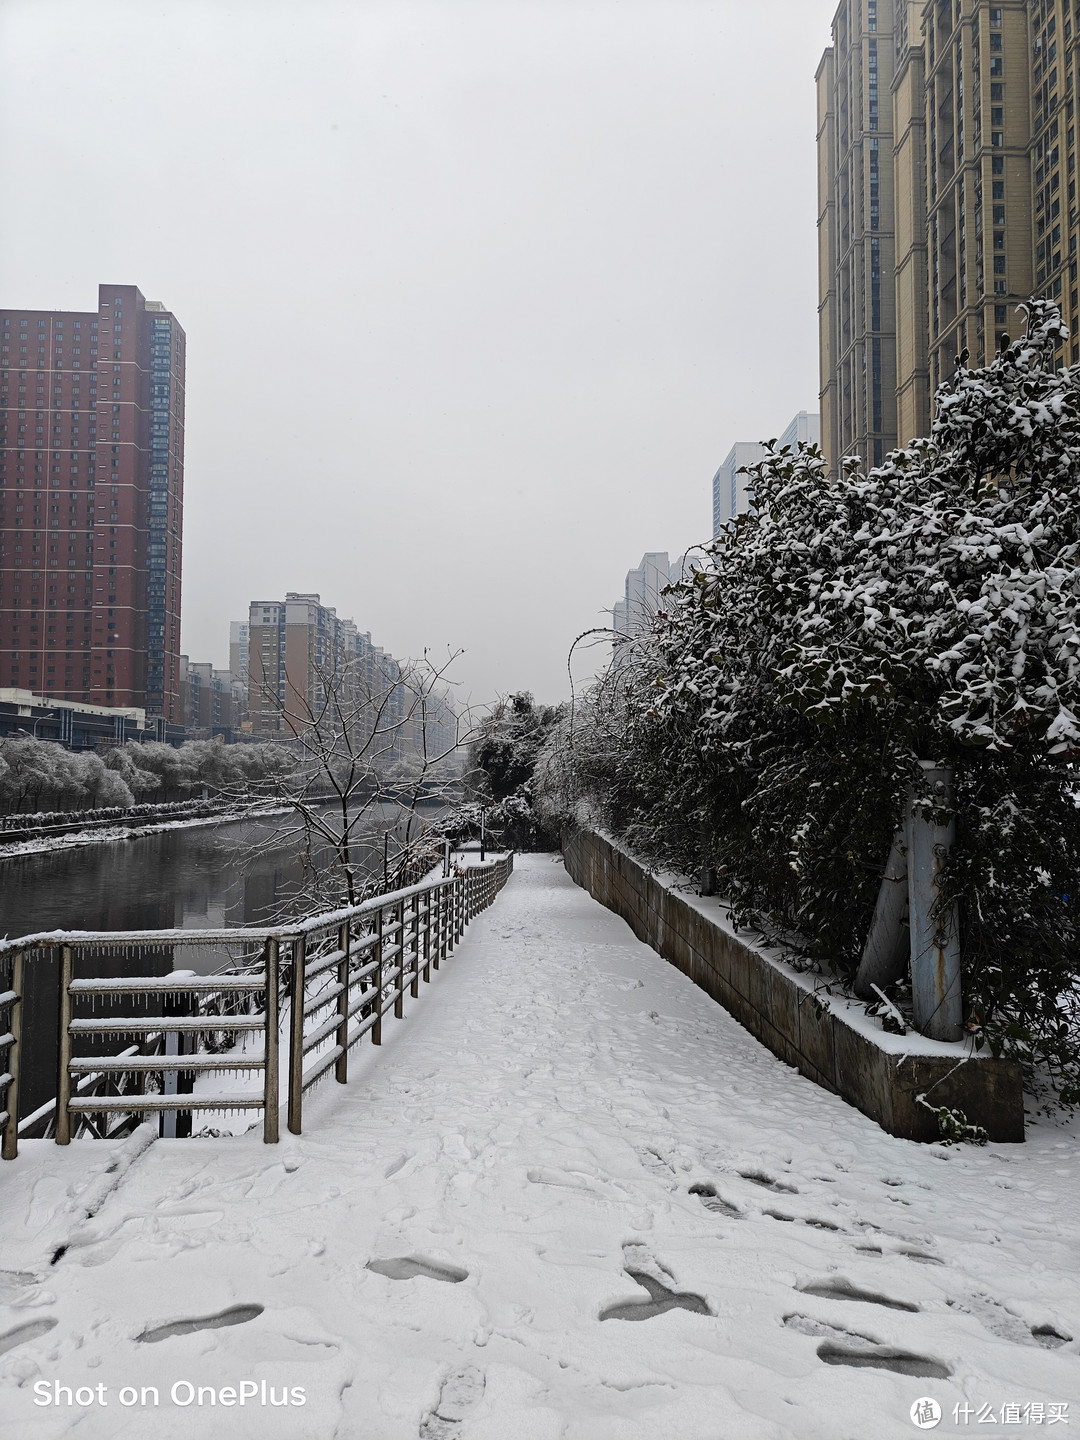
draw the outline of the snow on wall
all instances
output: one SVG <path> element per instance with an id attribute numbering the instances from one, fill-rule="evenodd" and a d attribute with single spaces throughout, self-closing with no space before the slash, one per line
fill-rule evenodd
<path id="1" fill-rule="evenodd" d="M 935 1106 L 956 1107 L 997 1142 L 1024 1140 L 1022 1079 L 1017 1063 L 974 1051 L 970 1046 L 888 1034 L 858 1006 L 814 988 L 813 978 L 796 972 L 773 950 L 757 945 L 733 929 L 721 902 L 679 894 L 669 880 L 648 872 L 609 838 L 583 830 L 563 841 L 567 871 L 592 895 L 627 920 L 637 934 L 703 988 L 776 1055 L 828 1090 L 837 1093 L 895 1136 L 930 1142 L 939 1139 L 936 1118 L 918 1097 Z"/>

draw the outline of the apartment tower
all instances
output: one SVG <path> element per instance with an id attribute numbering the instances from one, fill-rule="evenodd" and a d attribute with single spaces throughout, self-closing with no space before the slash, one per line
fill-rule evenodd
<path id="1" fill-rule="evenodd" d="M 179 667 L 183 496 L 185 335 L 174 316 L 159 303 L 146 300 L 135 286 L 102 285 L 96 312 L 1 310 L 0 320 L 0 688 L 24 688 L 50 699 L 145 709 L 148 716 L 180 722 Z"/>
<path id="2" fill-rule="evenodd" d="M 895 241 L 893 223 L 893 126 L 894 0 L 843 0 L 833 23 L 833 46 L 826 50 L 817 72 L 819 184 L 819 318 L 822 378 L 820 411 L 822 443 L 827 456 L 857 454 L 864 464 L 877 464 L 896 443 Z"/>
<path id="3" fill-rule="evenodd" d="M 1016 308 L 1035 293 L 1059 303 L 1072 338 L 1058 353 L 1069 363 L 1079 360 L 1075 113 L 1077 0 L 844 0 L 833 19 L 833 41 L 818 69 L 819 238 L 823 444 L 833 466 L 844 453 L 876 461 L 878 447 L 865 445 L 858 407 L 874 403 L 873 345 L 882 347 L 882 448 L 887 448 L 890 427 L 904 445 L 930 429 L 933 393 L 966 351 L 973 366 L 991 360 L 1004 335 L 1016 336 L 1024 323 Z M 872 281 L 859 292 L 848 253 L 866 233 L 892 237 L 881 253 L 896 310 L 893 335 L 876 329 Z M 882 37 L 891 30 L 889 131 L 879 102 L 876 128 L 871 122 L 870 94 L 882 95 Z M 877 193 L 871 161 L 877 139 Z M 856 113 L 862 138 L 856 151 Z"/>
<path id="4" fill-rule="evenodd" d="M 249 607 L 248 634 L 248 709 L 254 734 L 265 737 L 299 735 L 316 722 L 326 705 L 348 707 L 355 704 L 356 662 L 359 636 L 354 622 L 340 618 L 334 608 L 323 606 L 319 594 L 289 592 L 283 601 L 252 602 Z"/>

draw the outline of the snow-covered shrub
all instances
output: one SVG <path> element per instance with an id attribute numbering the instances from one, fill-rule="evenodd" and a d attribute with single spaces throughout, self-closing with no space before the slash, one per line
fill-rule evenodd
<path id="1" fill-rule="evenodd" d="M 557 847 L 558 832 L 547 827 L 534 806 L 533 779 L 537 761 L 549 735 L 559 723 L 566 707 L 537 705 L 532 695 L 523 691 L 498 702 L 481 724 L 468 752 L 467 782 L 474 795 L 474 804 L 484 809 L 487 827 L 507 845 L 519 850 L 539 850 Z M 462 836 L 478 833 L 478 814 L 462 832 Z M 470 806 L 460 807 L 463 820 Z"/>
<path id="2" fill-rule="evenodd" d="M 708 862 L 741 921 L 765 923 L 802 936 L 812 956 L 849 972 L 857 963 L 906 789 L 920 782 L 920 758 L 954 767 L 958 839 L 945 884 L 960 907 L 966 1020 L 977 1039 L 1049 1068 L 1065 1103 L 1080 1102 L 1080 892 L 1080 814 L 1075 760 L 1080 748 L 1080 369 L 1054 369 L 1053 353 L 1063 333 L 1056 309 L 1032 301 L 1027 335 L 978 371 L 962 365 L 937 395 L 934 431 L 865 475 L 852 458 L 832 477 L 816 448 L 774 451 L 750 471 L 755 506 L 709 547 L 711 564 L 673 588 L 650 655 L 611 670 L 591 703 L 597 713 L 620 691 L 630 697 L 619 754 L 592 785 L 612 823 L 641 851 L 691 873 Z"/>
<path id="3" fill-rule="evenodd" d="M 102 753 L 68 750 L 56 742 L 27 738 L 0 739 L 0 815 L 47 811 L 65 813 L 87 809 L 132 808 L 139 801 L 178 802 L 203 793 L 238 800 L 273 792 L 273 781 L 297 768 L 297 756 L 287 748 L 276 744 L 226 746 L 215 742 L 188 742 L 178 748 L 155 742 L 133 742 L 106 749 Z"/>

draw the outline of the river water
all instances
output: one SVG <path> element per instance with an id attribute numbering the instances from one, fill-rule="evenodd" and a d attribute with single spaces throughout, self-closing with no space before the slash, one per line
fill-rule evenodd
<path id="1" fill-rule="evenodd" d="M 18 858 L 0 859 L 0 937 L 63 929 L 123 930 L 224 928 L 269 923 L 303 880 L 299 839 L 285 836 L 289 816 L 269 816 L 219 825 L 202 825 Z M 396 807 L 372 815 L 372 826 L 361 852 L 361 863 L 369 874 L 376 874 L 382 863 L 382 839 L 375 829 L 397 820 Z"/>
<path id="2" fill-rule="evenodd" d="M 62 929 L 122 931 L 220 929 L 273 924 L 303 881 L 300 838 L 287 833 L 291 817 L 283 814 L 215 825 L 200 825 L 0 861 L 0 938 Z M 19 1113 L 24 1118 L 56 1093 L 59 974 L 56 950 L 35 953 L 24 974 L 22 1056 Z M 126 954 L 77 953 L 76 976 L 163 975 L 175 968 L 210 974 L 230 962 L 228 946 L 198 944 L 190 946 L 142 946 Z M 357 849 L 357 862 L 369 878 L 380 874 L 383 862 L 383 830 L 391 830 L 390 857 L 395 855 L 394 831 L 403 813 L 396 805 L 370 812 L 371 825 Z M 82 1041 L 79 1048 L 83 1053 L 115 1053 L 117 1041 Z"/>

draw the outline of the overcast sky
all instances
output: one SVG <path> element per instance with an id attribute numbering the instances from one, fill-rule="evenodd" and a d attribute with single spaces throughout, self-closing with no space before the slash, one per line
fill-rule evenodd
<path id="1" fill-rule="evenodd" d="M 627 571 L 647 549 L 679 553 L 711 533 L 711 477 L 734 441 L 777 435 L 798 409 L 817 410 L 814 74 L 835 5 L 814 0 L 437 0 L 0 0 L 0 182 L 8 202 L 0 237 L 0 305 L 94 310 L 98 283 L 131 283 L 175 312 L 188 336 L 183 641 L 190 658 L 228 664 L 228 620 L 246 617 L 248 601 L 313 590 L 398 656 L 465 648 L 457 674 L 475 701 L 522 688 L 554 700 L 567 694 L 566 653 L 577 632 L 608 623 Z"/>

